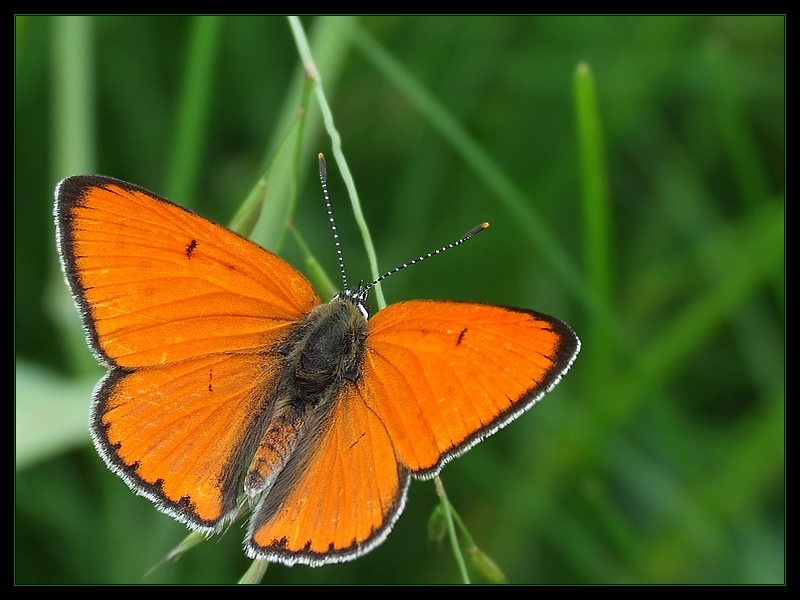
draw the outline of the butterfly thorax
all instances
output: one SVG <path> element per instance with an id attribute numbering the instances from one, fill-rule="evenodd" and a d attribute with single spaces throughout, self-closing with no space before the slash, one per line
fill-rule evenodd
<path id="1" fill-rule="evenodd" d="M 335 299 L 329 303 L 317 306 L 292 330 L 281 346 L 280 352 L 285 355 L 284 361 L 286 377 L 282 383 L 292 389 L 292 395 L 302 404 L 314 406 L 337 393 L 344 382 L 357 380 L 366 338 L 367 321 L 356 305 L 348 300 Z"/>

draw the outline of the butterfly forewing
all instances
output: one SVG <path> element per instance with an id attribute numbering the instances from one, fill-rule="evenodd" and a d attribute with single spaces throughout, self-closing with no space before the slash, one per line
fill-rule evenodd
<path id="1" fill-rule="evenodd" d="M 531 311 L 488 305 L 456 302 L 410 301 L 392 305 L 377 313 L 370 322 L 364 366 L 360 383 L 368 405 L 385 424 L 401 462 L 418 477 L 433 476 L 446 461 L 464 451 L 526 410 L 557 382 L 570 366 L 579 349 L 579 341 L 568 326 L 554 318 Z"/>
<path id="2" fill-rule="evenodd" d="M 141 367 L 173 362 L 206 354 L 259 351 L 263 344 L 320 302 L 307 280 L 284 261 L 243 238 L 195 214 L 135 186 L 108 178 L 75 176 L 60 183 L 56 207 L 62 264 L 86 323 L 93 347 L 107 363 L 128 367 Z"/>

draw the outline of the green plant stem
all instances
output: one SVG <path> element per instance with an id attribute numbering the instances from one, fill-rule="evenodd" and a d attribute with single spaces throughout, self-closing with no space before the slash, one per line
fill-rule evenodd
<path id="1" fill-rule="evenodd" d="M 213 16 L 198 16 L 193 18 L 184 80 L 181 88 L 182 92 L 177 111 L 177 121 L 172 153 L 167 173 L 168 181 L 166 186 L 167 197 L 186 206 L 192 206 L 195 199 L 195 192 L 200 170 L 200 160 L 202 153 L 213 87 L 213 69 L 220 36 L 221 17 Z"/>
<path id="2" fill-rule="evenodd" d="M 380 274 L 375 249 L 369 229 L 363 214 L 353 178 L 342 151 L 341 138 L 335 127 L 331 110 L 324 91 L 320 75 L 317 69 L 300 20 L 296 17 L 289 17 L 290 25 L 307 75 L 314 83 L 314 88 L 326 128 L 331 139 L 333 154 L 348 191 L 354 216 L 362 236 L 368 258 L 373 279 L 377 279 Z M 375 285 L 376 298 L 379 309 L 385 308 L 386 302 L 380 284 Z"/>
<path id="3" fill-rule="evenodd" d="M 451 507 L 442 482 L 440 476 L 435 476 L 434 482 L 437 494 L 439 497 L 445 513 L 449 537 L 455 558 L 458 565 L 461 576 L 464 583 L 469 584 L 470 582 L 465 562 L 456 536 Z"/>

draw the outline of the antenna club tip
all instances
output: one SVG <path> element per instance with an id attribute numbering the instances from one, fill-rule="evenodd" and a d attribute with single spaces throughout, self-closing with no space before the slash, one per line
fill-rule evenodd
<path id="1" fill-rule="evenodd" d="M 320 176 L 323 181 L 324 186 L 324 180 L 328 179 L 327 178 L 327 168 L 325 159 L 322 153 L 318 153 L 318 161 Z"/>
<path id="2" fill-rule="evenodd" d="M 489 227 L 489 223 L 487 222 L 485 222 L 480 225 L 481 229 L 487 229 Z"/>

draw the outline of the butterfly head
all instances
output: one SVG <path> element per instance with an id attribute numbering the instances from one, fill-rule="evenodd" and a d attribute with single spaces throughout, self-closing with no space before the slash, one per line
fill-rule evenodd
<path id="1" fill-rule="evenodd" d="M 370 308 L 367 299 L 368 292 L 370 286 L 365 286 L 362 280 L 357 288 L 346 289 L 335 296 L 332 301 L 338 301 L 347 302 L 353 305 L 361 312 L 365 319 L 368 319 L 370 314 Z"/>

